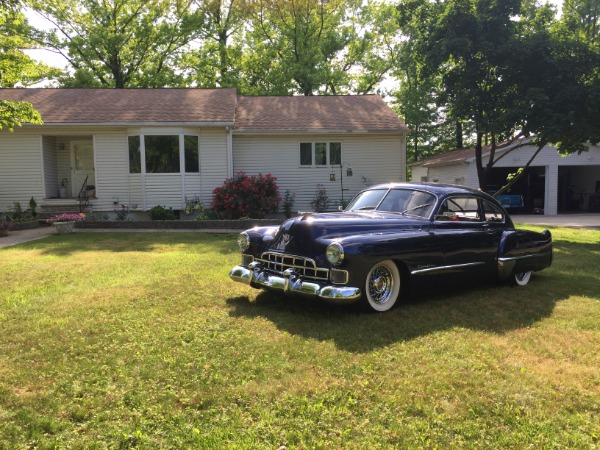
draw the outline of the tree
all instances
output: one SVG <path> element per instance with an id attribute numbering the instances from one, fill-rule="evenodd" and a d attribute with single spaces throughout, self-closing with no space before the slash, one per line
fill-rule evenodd
<path id="1" fill-rule="evenodd" d="M 5 88 L 15 87 L 19 84 L 25 86 L 36 83 L 45 79 L 51 74 L 56 74 L 56 71 L 42 64 L 36 63 L 22 51 L 33 46 L 27 38 L 29 27 L 24 16 L 20 11 L 20 3 L 16 1 L 2 1 L 0 5 L 0 87 Z M 15 126 L 19 126 L 23 123 L 43 123 L 40 114 L 27 102 L 13 102 L 0 99 L 0 129 L 6 128 L 12 130 Z"/>
<path id="2" fill-rule="evenodd" d="M 182 58 L 183 67 L 188 72 L 187 81 L 191 81 L 202 87 L 235 87 L 240 83 L 242 51 L 242 32 L 248 17 L 248 0 L 195 0 L 198 10 L 196 14 L 196 21 L 199 31 L 200 42 L 198 48 L 190 51 Z"/>
<path id="3" fill-rule="evenodd" d="M 579 37 L 592 45 L 600 45 L 600 2 L 597 0 L 564 0 L 563 4 L 562 21 L 565 26 Z"/>
<path id="4" fill-rule="evenodd" d="M 416 161 L 441 153 L 451 148 L 460 148 L 471 143 L 470 137 L 472 129 L 471 122 L 454 119 L 448 101 L 443 99 L 442 84 L 442 74 L 438 71 L 432 70 L 420 53 L 428 39 L 438 17 L 441 4 L 432 2 L 424 2 L 420 0 L 408 0 L 397 4 L 395 16 L 402 37 L 391 73 L 398 82 L 398 87 L 393 93 L 396 110 L 410 128 L 408 137 L 407 154 L 409 162 Z"/>
<path id="5" fill-rule="evenodd" d="M 55 26 L 54 32 L 38 34 L 42 43 L 64 56 L 75 70 L 75 76 L 69 80 L 63 80 L 65 84 L 73 86 L 134 87 L 178 86 L 182 83 L 176 61 L 182 51 L 197 35 L 193 11 L 189 12 L 192 0 L 157 0 L 150 2 L 143 0 L 34 0 L 32 7 Z"/>
<path id="6" fill-rule="evenodd" d="M 427 1 L 410 0 L 418 4 L 414 11 L 421 12 L 426 8 L 431 17 L 417 44 L 422 63 L 429 73 L 441 75 L 442 84 L 441 95 L 438 99 L 438 107 L 445 106 L 449 115 L 459 122 L 472 122 L 475 126 L 476 142 L 475 146 L 476 162 L 480 187 L 486 190 L 488 176 L 496 162 L 524 144 L 537 146 L 533 158 L 524 166 L 525 170 L 543 147 L 550 143 L 555 144 L 565 154 L 583 151 L 585 142 L 599 142 L 599 125 L 592 119 L 597 116 L 600 99 L 598 92 L 598 52 L 567 29 L 554 23 L 554 13 L 549 6 L 537 7 L 533 1 L 509 0 L 451 0 L 431 6 Z M 483 145 L 489 139 L 487 160 L 483 155 Z M 533 137 L 514 145 L 515 140 L 522 137 Z M 503 189 L 518 180 L 516 175 Z M 500 148 L 511 149 L 497 154 Z"/>
<path id="7" fill-rule="evenodd" d="M 254 8 L 246 37 L 246 44 L 252 50 L 245 54 L 244 68 L 246 78 L 264 85 L 263 93 L 290 93 L 299 93 L 304 95 L 344 93 L 350 91 L 362 93 L 371 91 L 383 71 L 360 70 L 376 61 L 367 59 L 374 34 L 361 19 L 363 8 L 362 2 L 358 0 L 343 1 L 339 0 L 259 0 L 253 3 Z M 375 80 L 366 81 L 373 73 Z"/>

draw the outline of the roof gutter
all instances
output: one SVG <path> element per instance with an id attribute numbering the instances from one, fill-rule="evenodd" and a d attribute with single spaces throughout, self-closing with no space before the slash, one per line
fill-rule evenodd
<path id="1" fill-rule="evenodd" d="M 36 124 L 23 123 L 23 127 L 58 126 L 62 127 L 85 126 L 95 127 L 100 126 L 113 127 L 117 126 L 130 127 L 172 127 L 176 126 L 183 127 L 232 127 L 235 123 L 227 121 L 227 122 L 216 121 L 214 122 L 67 122 L 45 122 L 42 125 Z"/>
<path id="2" fill-rule="evenodd" d="M 362 129 L 358 130 L 336 129 L 294 129 L 284 130 L 262 129 L 258 130 L 252 129 L 237 129 L 233 128 L 233 134 L 238 135 L 259 135 L 263 134 L 278 135 L 303 134 L 351 134 L 355 135 L 374 134 L 394 134 L 398 135 L 402 134 L 406 134 L 409 130 L 399 129 L 390 129 L 370 130 Z"/>

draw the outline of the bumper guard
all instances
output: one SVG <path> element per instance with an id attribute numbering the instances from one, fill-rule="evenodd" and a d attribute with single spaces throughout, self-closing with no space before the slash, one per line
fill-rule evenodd
<path id="1" fill-rule="evenodd" d="M 236 266 L 231 269 L 229 276 L 234 281 L 249 285 L 256 288 L 263 288 L 283 291 L 289 293 L 318 297 L 322 299 L 336 302 L 341 301 L 353 302 L 361 297 L 361 291 L 359 288 L 344 286 L 337 286 L 325 285 L 311 281 L 302 280 L 296 272 L 292 269 L 287 269 L 283 272 L 282 276 L 268 272 L 257 262 L 251 262 L 248 267 L 240 266 Z"/>

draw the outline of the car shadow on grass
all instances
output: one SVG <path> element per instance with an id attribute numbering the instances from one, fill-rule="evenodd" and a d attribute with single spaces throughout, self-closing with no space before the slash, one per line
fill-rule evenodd
<path id="1" fill-rule="evenodd" d="M 280 329 L 292 334 L 323 341 L 333 341 L 338 348 L 348 351 L 362 353 L 403 341 L 408 341 L 440 331 L 461 328 L 499 334 L 530 326 L 550 316 L 557 302 L 578 294 L 560 288 L 561 281 L 550 273 L 534 275 L 529 285 L 524 288 L 512 287 L 504 283 L 478 283 L 474 285 L 446 284 L 442 286 L 419 287 L 418 292 L 413 288 L 404 302 L 389 312 L 381 314 L 360 312 L 356 307 L 330 305 L 317 300 L 293 297 L 261 291 L 254 300 L 246 296 L 229 299 L 230 315 L 237 317 L 264 318 L 272 322 Z"/>

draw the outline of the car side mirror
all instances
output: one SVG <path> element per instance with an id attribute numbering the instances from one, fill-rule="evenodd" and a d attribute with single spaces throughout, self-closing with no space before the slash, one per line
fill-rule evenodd
<path id="1" fill-rule="evenodd" d="M 338 211 L 344 211 L 344 207 L 342 206 L 338 206 Z"/>

